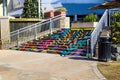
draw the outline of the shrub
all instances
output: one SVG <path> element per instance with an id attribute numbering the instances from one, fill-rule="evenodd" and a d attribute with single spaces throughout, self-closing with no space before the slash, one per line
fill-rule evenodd
<path id="1" fill-rule="evenodd" d="M 97 20 L 97 16 L 94 14 L 90 14 L 86 16 L 85 15 L 84 21 L 87 22 L 96 22 Z"/>
<path id="2" fill-rule="evenodd" d="M 66 8 L 60 8 L 55 11 L 56 12 L 66 12 L 67 11 Z"/>
<path id="3" fill-rule="evenodd" d="M 120 12 L 115 12 L 117 13 L 112 13 L 111 16 L 111 20 L 114 22 L 120 22 Z"/>
<path id="4" fill-rule="evenodd" d="M 111 14 L 111 18 L 112 32 L 112 43 L 115 44 L 120 44 L 120 12 L 116 12 Z"/>
<path id="5" fill-rule="evenodd" d="M 112 32 L 112 42 L 115 44 L 120 44 L 120 22 L 113 22 L 112 25 L 113 25 Z"/>
<path id="6" fill-rule="evenodd" d="M 4 0 L 0 0 L 0 5 L 3 1 Z"/>

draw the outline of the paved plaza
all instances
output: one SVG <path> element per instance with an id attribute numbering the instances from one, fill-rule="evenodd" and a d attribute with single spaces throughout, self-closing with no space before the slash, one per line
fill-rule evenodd
<path id="1" fill-rule="evenodd" d="M 97 61 L 95 60 L 91 60 L 84 57 L 75 56 L 71 56 L 61 57 L 60 55 L 56 54 L 39 53 L 29 52 L 16 51 L 10 50 L 0 50 L 0 80 L 105 80 L 105 79 L 100 73 L 97 68 Z"/>

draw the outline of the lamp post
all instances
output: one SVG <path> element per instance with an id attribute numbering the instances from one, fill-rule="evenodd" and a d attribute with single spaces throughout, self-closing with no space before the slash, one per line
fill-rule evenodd
<path id="1" fill-rule="evenodd" d="M 40 4 L 41 0 L 38 0 L 38 17 L 40 18 L 41 17 L 40 14 Z"/>
<path id="2" fill-rule="evenodd" d="M 7 0 L 3 0 L 3 16 L 7 16 Z"/>

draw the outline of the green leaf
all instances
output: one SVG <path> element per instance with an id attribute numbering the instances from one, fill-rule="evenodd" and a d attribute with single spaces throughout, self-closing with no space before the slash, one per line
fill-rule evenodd
<path id="1" fill-rule="evenodd" d="M 86 16 L 85 15 L 84 21 L 87 22 L 96 22 L 97 20 L 97 16 L 94 14 L 90 14 Z"/>

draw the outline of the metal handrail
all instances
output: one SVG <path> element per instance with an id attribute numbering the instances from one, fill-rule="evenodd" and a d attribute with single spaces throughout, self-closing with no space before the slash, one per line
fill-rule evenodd
<path id="1" fill-rule="evenodd" d="M 59 16 L 56 16 L 52 18 L 46 19 L 40 22 L 30 25 L 20 29 L 10 32 L 10 34 L 5 35 L 2 39 L 6 38 L 7 37 L 12 34 L 13 34 L 13 35 L 19 31 L 27 30 L 28 29 L 32 27 L 33 26 L 40 24 L 44 24 L 49 23 L 50 19 L 53 20 L 59 20 L 57 19 L 61 18 L 65 16 L 57 15 Z M 42 23 L 45 22 L 47 23 Z"/>
<path id="2" fill-rule="evenodd" d="M 20 45 L 22 43 L 26 42 L 30 40 L 36 39 L 36 38 L 40 37 L 41 34 L 42 36 L 44 31 L 45 33 L 43 34 L 48 34 L 52 32 L 53 30 L 60 29 L 60 24 L 59 24 L 63 18 L 64 20 L 65 18 L 65 16 L 58 15 L 58 16 L 53 17 L 55 18 L 50 18 L 37 23 L 33 24 L 29 26 L 27 26 L 25 27 L 12 32 L 9 32 L 11 33 L 6 35 L 0 40 L 2 40 L 2 44 L 4 49 L 9 49 L 11 47 Z M 8 40 L 10 41 L 7 41 Z"/>
<path id="3" fill-rule="evenodd" d="M 92 53 L 91 58 L 93 56 L 95 48 L 96 48 L 96 43 L 97 45 L 98 40 L 103 29 L 107 26 L 108 26 L 108 10 L 106 10 L 101 18 L 99 22 L 96 26 L 94 30 L 91 35 L 91 55 Z"/>

